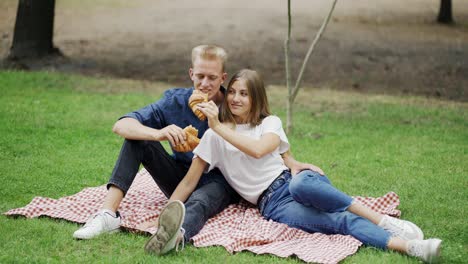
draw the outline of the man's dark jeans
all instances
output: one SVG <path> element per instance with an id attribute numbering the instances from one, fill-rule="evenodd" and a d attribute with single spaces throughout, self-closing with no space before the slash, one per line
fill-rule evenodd
<path id="1" fill-rule="evenodd" d="M 126 194 L 132 183 L 139 169 L 141 163 L 151 175 L 163 193 L 169 198 L 188 170 L 187 165 L 176 162 L 172 156 L 168 154 L 161 144 L 156 141 L 125 140 L 108 184 L 107 188 L 113 185 L 120 189 Z M 186 231 L 185 236 L 185 240 L 187 241 L 198 233 L 209 218 L 220 212 L 231 203 L 237 201 L 239 196 L 226 181 L 220 172 L 216 170 L 203 175 L 196 189 L 191 195 L 185 203 L 186 213 L 183 227 Z"/>

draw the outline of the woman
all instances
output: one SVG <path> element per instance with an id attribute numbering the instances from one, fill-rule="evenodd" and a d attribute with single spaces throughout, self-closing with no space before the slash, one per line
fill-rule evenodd
<path id="1" fill-rule="evenodd" d="M 199 179 L 203 172 L 218 168 L 232 187 L 246 200 L 258 206 L 263 217 L 309 232 L 319 232 L 327 234 L 336 234 L 351 235 L 367 245 L 385 249 L 396 250 L 429 262 L 435 261 L 439 257 L 441 240 L 437 239 L 423 240 L 423 233 L 417 226 L 410 222 L 390 217 L 373 211 L 357 202 L 351 197 L 333 187 L 327 177 L 308 169 L 292 176 L 280 155 L 288 151 L 289 144 L 279 118 L 270 114 L 266 93 L 262 80 L 256 72 L 251 70 L 242 70 L 233 76 L 228 85 L 226 99 L 221 107 L 220 120 L 218 120 L 218 109 L 213 102 L 200 104 L 199 109 L 207 116 L 210 128 L 204 135 L 194 152 L 195 156 L 187 174 L 171 196 L 170 202 L 160 215 L 159 227 L 162 231 L 154 235 L 147 243 L 146 250 L 158 254 L 163 254 L 175 247 L 184 215 L 184 205 L 179 201 L 186 201 L 197 185 Z"/>

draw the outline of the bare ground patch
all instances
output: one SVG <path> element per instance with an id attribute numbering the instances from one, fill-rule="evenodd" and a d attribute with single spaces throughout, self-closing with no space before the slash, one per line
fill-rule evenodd
<path id="1" fill-rule="evenodd" d="M 190 85 L 187 73 L 191 47 L 201 43 L 216 43 L 225 47 L 230 55 L 228 73 L 246 67 L 259 70 L 265 77 L 267 84 L 281 85 L 285 83 L 283 43 L 287 28 L 285 1 L 246 1 L 192 1 L 184 0 L 162 1 L 138 0 L 132 2 L 103 0 L 95 1 L 87 0 L 81 1 L 57 0 L 54 44 L 65 54 L 66 58 L 24 62 L 21 67 L 29 69 L 48 69 L 97 76 L 104 76 L 166 82 L 182 85 Z M 338 2 L 334 16 L 310 61 L 304 77 L 304 86 L 382 94 L 411 94 L 462 101 L 468 101 L 468 1 L 453 1 L 456 26 L 442 26 L 435 23 L 439 0 L 391 1 L 367 1 L 359 0 Z M 297 73 L 308 47 L 320 25 L 331 2 L 302 0 L 293 2 L 292 72 Z M 0 3 L 0 57 L 5 57 L 11 44 L 17 1 L 6 0 Z"/>

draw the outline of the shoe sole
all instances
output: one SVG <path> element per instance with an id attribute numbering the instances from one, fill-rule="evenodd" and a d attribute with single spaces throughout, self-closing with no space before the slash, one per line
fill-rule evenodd
<path id="1" fill-rule="evenodd" d="M 166 206 L 162 211 L 159 217 L 160 218 L 158 222 L 158 228 L 157 232 L 153 235 L 151 237 L 146 243 L 144 248 L 147 253 L 158 255 L 163 255 L 174 248 L 178 236 L 178 232 L 181 228 L 185 217 L 185 208 L 184 204 L 180 201 L 176 200 L 177 201 L 172 201 L 166 205 Z M 177 230 L 173 237 L 167 241 L 163 248 L 160 251 L 153 247 L 155 242 L 158 241 L 158 233 L 161 229 L 161 218 L 164 218 L 164 214 L 174 206 L 181 208 L 181 216 L 177 220 Z"/>

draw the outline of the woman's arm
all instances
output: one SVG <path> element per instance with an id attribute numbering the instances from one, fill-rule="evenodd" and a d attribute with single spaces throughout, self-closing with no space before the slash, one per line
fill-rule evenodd
<path id="1" fill-rule="evenodd" d="M 169 200 L 179 200 L 185 202 L 191 194 L 195 189 L 197 185 L 207 163 L 199 157 L 197 157 L 192 160 L 192 163 L 187 173 L 181 182 L 180 182 L 171 196 Z"/>
<path id="2" fill-rule="evenodd" d="M 277 134 L 271 133 L 267 133 L 261 136 L 260 139 L 255 139 L 238 133 L 226 125 L 221 123 L 218 118 L 218 114 L 219 112 L 218 107 L 211 101 L 207 103 L 200 103 L 198 106 L 201 111 L 207 116 L 210 128 L 214 131 L 225 140 L 246 154 L 255 158 L 260 158 L 274 151 L 280 144 L 280 138 Z"/>
<path id="3" fill-rule="evenodd" d="M 304 163 L 296 161 L 289 149 L 288 151 L 282 154 L 281 155 L 284 161 L 286 166 L 291 169 L 291 174 L 294 175 L 298 173 L 303 170 L 310 170 L 315 171 L 321 174 L 322 175 L 324 175 L 324 172 L 318 167 L 312 164 Z"/>
<path id="4" fill-rule="evenodd" d="M 259 139 L 255 139 L 238 133 L 224 124 L 220 124 L 212 129 L 220 136 L 228 142 L 240 150 L 248 155 L 258 159 L 272 152 L 279 146 L 280 142 L 279 136 L 273 133 L 267 133 L 262 135 Z"/>

